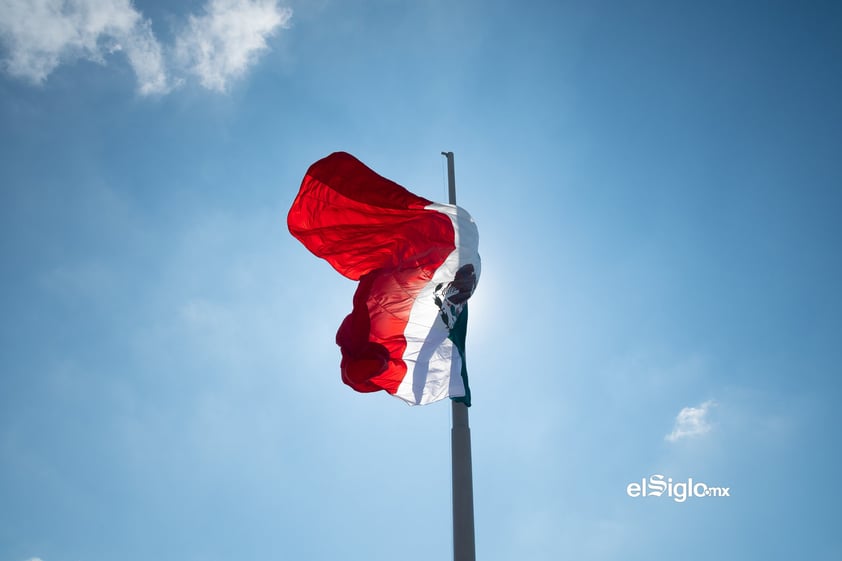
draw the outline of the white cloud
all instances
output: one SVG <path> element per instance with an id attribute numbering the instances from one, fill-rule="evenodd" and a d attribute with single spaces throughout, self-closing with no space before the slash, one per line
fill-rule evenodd
<path id="1" fill-rule="evenodd" d="M 184 80 L 172 76 L 173 67 L 168 64 L 167 51 L 155 37 L 150 22 L 137 11 L 130 0 L 0 0 L 0 41 L 5 46 L 2 67 L 9 75 L 42 85 L 59 65 L 83 59 L 105 64 L 107 56 L 121 51 L 125 54 L 137 77 L 138 91 L 143 95 L 166 93 Z M 279 7 L 278 0 L 208 0 L 200 16 L 188 16 L 188 23 L 176 39 L 172 50 L 178 64 L 177 69 L 197 76 L 204 87 L 223 93 L 232 79 L 242 76 L 257 59 L 260 53 L 268 49 L 267 39 L 288 23 L 292 15 L 291 9 Z"/>
<path id="2" fill-rule="evenodd" d="M 698 436 L 706 433 L 711 430 L 711 426 L 707 418 L 709 410 L 717 404 L 713 401 L 709 400 L 696 407 L 685 407 L 678 413 L 672 432 L 665 437 L 666 441 L 675 442 L 683 438 Z"/>
<path id="3" fill-rule="evenodd" d="M 130 35 L 126 40 L 126 54 L 133 68 L 138 80 L 138 88 L 140 93 L 145 95 L 166 93 L 170 90 L 161 47 L 152 32 L 151 25 L 148 20 L 137 26 L 137 32 Z"/>
<path id="4" fill-rule="evenodd" d="M 189 72 L 196 74 L 204 87 L 222 92 L 226 90 L 229 81 L 244 74 L 260 52 L 268 48 L 266 39 L 274 34 L 278 28 L 286 26 L 292 14 L 291 9 L 278 7 L 277 0 L 210 0 L 202 16 L 190 16 L 187 30 L 176 40 L 176 56 Z"/>
<path id="5" fill-rule="evenodd" d="M 137 76 L 139 89 L 142 94 L 165 93 L 168 89 L 161 48 L 151 31 L 151 26 L 132 5 L 131 0 L 0 0 L 0 37 L 7 47 L 7 55 L 2 65 L 9 74 L 39 84 L 43 83 L 52 71 L 62 63 L 85 59 L 104 64 L 106 55 L 124 49 Z"/>

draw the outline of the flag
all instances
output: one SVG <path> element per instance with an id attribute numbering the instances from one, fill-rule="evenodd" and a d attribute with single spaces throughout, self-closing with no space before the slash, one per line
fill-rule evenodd
<path id="1" fill-rule="evenodd" d="M 458 206 L 431 202 L 380 176 L 348 153 L 336 152 L 314 163 L 307 171 L 287 217 L 289 232 L 315 255 L 324 259 L 346 278 L 359 281 L 353 300 L 353 309 L 340 326 L 335 339 L 342 353 L 340 368 L 343 381 L 358 392 L 385 391 L 411 404 L 426 404 L 448 397 L 470 404 L 465 357 L 465 333 L 467 322 L 467 300 L 474 292 L 480 273 L 477 227 L 469 214 Z"/>

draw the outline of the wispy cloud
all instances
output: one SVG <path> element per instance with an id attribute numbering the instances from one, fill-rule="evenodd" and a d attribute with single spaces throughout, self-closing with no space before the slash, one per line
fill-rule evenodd
<path id="1" fill-rule="evenodd" d="M 40 85 L 62 63 L 85 59 L 104 64 L 106 55 L 118 51 L 125 51 L 138 79 L 138 87 L 141 93 L 147 94 L 167 92 L 168 88 L 161 48 L 152 33 L 150 23 L 134 8 L 129 0 L 0 0 L 0 38 L 7 46 L 8 52 L 2 66 L 11 75 Z"/>
<path id="2" fill-rule="evenodd" d="M 268 48 L 266 40 L 282 27 L 287 25 L 292 15 L 291 9 L 278 7 L 276 0 L 210 0 L 201 16 L 190 16 L 187 30 L 176 40 L 176 54 L 178 59 L 191 72 L 198 76 L 201 84 L 208 89 L 225 91 L 230 80 L 243 75 L 259 54 Z"/>
<path id="3" fill-rule="evenodd" d="M 161 46 L 152 32 L 150 21 L 146 20 L 135 27 L 135 32 L 126 37 L 125 44 L 126 54 L 138 79 L 138 89 L 141 94 L 146 95 L 167 93 L 172 88 L 166 72 Z"/>
<path id="4" fill-rule="evenodd" d="M 223 93 L 232 79 L 242 76 L 256 61 L 260 53 L 268 49 L 267 39 L 288 23 L 293 14 L 289 8 L 280 7 L 277 0 L 208 0 L 200 16 L 188 16 L 188 23 L 177 37 L 172 48 L 165 48 L 154 35 L 150 21 L 137 11 L 130 0 L 0 0 L 0 41 L 6 46 L 1 68 L 9 75 L 42 85 L 59 65 L 84 59 L 104 64 L 109 56 L 119 52 L 124 53 L 136 75 L 139 93 L 146 95 L 167 93 L 184 80 L 177 75 L 182 71 L 198 77 L 202 86 Z M 175 57 L 175 65 L 168 60 L 168 52 Z"/>
<path id="5" fill-rule="evenodd" d="M 709 400 L 696 407 L 685 407 L 678 413 L 672 432 L 665 437 L 666 441 L 675 442 L 683 438 L 699 436 L 706 433 L 711 430 L 711 426 L 708 420 L 708 413 L 716 404 L 713 400 Z"/>

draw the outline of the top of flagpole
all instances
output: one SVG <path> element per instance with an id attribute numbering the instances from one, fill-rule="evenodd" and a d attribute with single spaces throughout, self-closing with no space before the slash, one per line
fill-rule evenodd
<path id="1" fill-rule="evenodd" d="M 455 175 L 454 164 L 454 153 L 449 151 L 448 152 L 442 151 L 441 154 L 445 156 L 447 160 L 448 170 L 448 186 L 449 204 L 456 205 Z"/>

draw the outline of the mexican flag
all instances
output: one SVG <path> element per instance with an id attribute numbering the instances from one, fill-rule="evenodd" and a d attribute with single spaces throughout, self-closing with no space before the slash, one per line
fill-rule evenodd
<path id="1" fill-rule="evenodd" d="M 323 258 L 342 275 L 359 282 L 353 301 L 353 309 L 340 326 L 335 339 L 341 350 L 342 381 L 359 392 L 385 391 L 411 404 L 426 404 L 448 397 L 470 404 L 465 358 L 466 302 L 475 289 L 480 273 L 477 227 L 469 214 L 458 206 L 431 202 L 380 176 L 348 153 L 336 152 L 313 164 L 307 171 L 287 218 L 290 233 L 315 255 Z"/>

